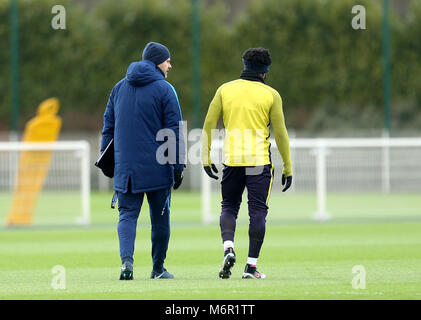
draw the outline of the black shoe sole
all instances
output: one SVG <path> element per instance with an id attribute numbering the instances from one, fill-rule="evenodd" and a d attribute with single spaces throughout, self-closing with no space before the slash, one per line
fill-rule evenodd
<path id="1" fill-rule="evenodd" d="M 232 268 L 235 264 L 236 260 L 235 255 L 231 254 L 227 254 L 227 255 L 224 259 L 223 265 L 220 270 L 219 273 L 219 277 L 222 279 L 226 279 L 230 278 L 231 274 L 231 270 Z"/>
<path id="2" fill-rule="evenodd" d="M 124 271 L 122 272 L 121 273 L 119 281 L 120 280 L 133 280 L 133 272 L 129 271 Z"/>

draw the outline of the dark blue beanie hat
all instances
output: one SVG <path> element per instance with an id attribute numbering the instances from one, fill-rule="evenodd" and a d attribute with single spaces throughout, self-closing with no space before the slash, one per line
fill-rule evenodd
<path id="1" fill-rule="evenodd" d="M 244 70 L 247 71 L 252 71 L 258 73 L 265 73 L 269 72 L 269 65 L 267 65 L 255 62 L 244 60 L 246 59 L 242 59 L 244 66 Z"/>
<path id="2" fill-rule="evenodd" d="M 158 65 L 170 58 L 170 53 L 167 47 L 159 43 L 153 42 L 149 42 L 145 47 L 142 54 L 142 59 L 151 61 L 157 65 Z"/>

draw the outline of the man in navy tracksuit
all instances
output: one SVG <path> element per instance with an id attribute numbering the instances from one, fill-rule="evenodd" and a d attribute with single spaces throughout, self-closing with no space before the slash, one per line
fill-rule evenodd
<path id="1" fill-rule="evenodd" d="M 144 49 L 141 61 L 130 63 L 125 78 L 117 83 L 111 92 L 104 116 L 104 126 L 102 131 L 101 154 L 113 137 L 114 141 L 115 166 L 114 171 L 114 189 L 117 193 L 119 214 L 118 232 L 122 265 L 120 280 L 133 280 L 133 258 L 137 221 L 145 194 L 146 193 L 150 209 L 153 269 L 150 278 L 174 278 L 164 267 L 170 234 L 170 223 L 169 216 L 170 210 L 171 188 L 177 189 L 182 182 L 185 159 L 184 138 L 182 134 L 182 116 L 176 91 L 171 84 L 165 81 L 168 71 L 171 67 L 169 50 L 163 45 L 155 42 L 149 42 Z"/>

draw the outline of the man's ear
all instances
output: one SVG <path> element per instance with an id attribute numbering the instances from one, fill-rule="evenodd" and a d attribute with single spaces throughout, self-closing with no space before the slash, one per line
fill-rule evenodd
<path id="1" fill-rule="evenodd" d="M 264 80 L 266 77 L 266 73 L 264 73 L 262 74 L 261 75 Z"/>

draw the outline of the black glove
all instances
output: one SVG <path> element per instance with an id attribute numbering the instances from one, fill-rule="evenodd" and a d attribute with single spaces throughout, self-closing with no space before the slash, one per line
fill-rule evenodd
<path id="1" fill-rule="evenodd" d="M 218 173 L 218 171 L 215 165 L 215 164 L 210 165 L 212 166 L 205 166 L 203 167 L 207 175 L 211 178 L 218 180 L 218 176 L 214 175 L 212 171 L 215 171 L 213 172 Z"/>
<path id="2" fill-rule="evenodd" d="M 174 184 L 173 189 L 175 190 L 179 188 L 182 182 L 183 178 L 183 171 L 178 170 L 174 169 Z"/>
<path id="3" fill-rule="evenodd" d="M 282 191 L 283 192 L 287 191 L 290 187 L 292 183 L 292 176 L 285 177 L 284 173 L 283 175 L 282 173 L 282 186 L 286 185 Z"/>

